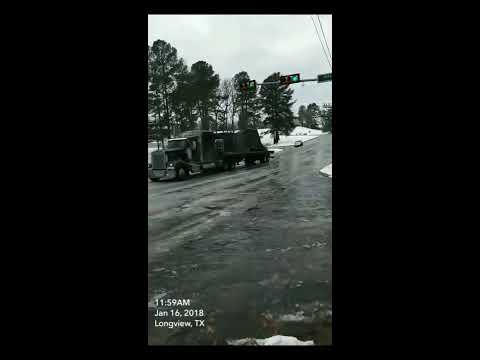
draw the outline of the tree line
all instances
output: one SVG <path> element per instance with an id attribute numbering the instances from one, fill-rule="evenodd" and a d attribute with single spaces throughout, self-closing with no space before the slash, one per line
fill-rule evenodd
<path id="1" fill-rule="evenodd" d="M 320 129 L 326 132 L 332 132 L 332 107 L 331 103 L 324 104 L 321 109 L 316 103 L 312 103 L 307 106 L 301 105 L 298 110 L 298 115 L 297 117 L 299 125 L 305 127 L 315 129 Z"/>
<path id="2" fill-rule="evenodd" d="M 188 67 L 183 58 L 179 57 L 175 47 L 163 40 L 156 40 L 148 49 L 148 121 L 150 137 L 169 138 L 176 136 L 181 132 L 196 129 L 219 131 L 231 131 L 248 128 L 269 128 L 276 144 L 281 133 L 287 135 L 295 128 L 293 111 L 291 111 L 293 90 L 287 86 L 273 85 L 262 86 L 255 91 L 244 92 L 240 91 L 240 84 L 251 79 L 246 71 L 241 71 L 229 79 L 221 79 L 210 64 L 201 60 Z M 317 118 L 317 113 L 313 110 L 307 114 L 316 114 L 301 117 L 303 122 L 312 125 L 310 119 Z M 265 78 L 264 82 L 277 81 L 281 75 L 278 71 Z"/>

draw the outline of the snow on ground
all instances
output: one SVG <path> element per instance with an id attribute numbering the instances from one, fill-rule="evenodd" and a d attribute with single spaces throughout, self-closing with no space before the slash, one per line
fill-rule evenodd
<path id="1" fill-rule="evenodd" d="M 295 128 L 290 135 L 298 136 L 299 135 L 307 135 L 311 136 L 316 135 L 314 136 L 322 135 L 324 131 L 302 127 L 299 126 Z"/>
<path id="2" fill-rule="evenodd" d="M 263 339 L 243 338 L 245 339 L 232 340 L 226 341 L 230 345 L 260 345 L 266 346 L 289 345 L 314 345 L 313 340 L 303 341 L 299 340 L 295 337 L 291 336 L 276 335 L 269 338 Z"/>
<path id="3" fill-rule="evenodd" d="M 263 340 L 259 339 L 257 339 L 257 343 L 260 345 L 314 345 L 314 344 L 313 340 L 305 341 L 298 340 L 296 337 L 288 336 L 277 335 Z"/>
<path id="4" fill-rule="evenodd" d="M 279 318 L 280 321 L 285 321 L 290 322 L 301 321 L 305 320 L 304 312 L 302 311 L 300 311 L 295 314 L 291 314 L 281 315 Z"/>
<path id="5" fill-rule="evenodd" d="M 320 172 L 325 174 L 329 176 L 330 177 L 332 177 L 332 163 L 328 165 L 327 166 L 320 170 Z"/>
<path id="6" fill-rule="evenodd" d="M 304 142 L 315 138 L 320 135 L 324 134 L 321 130 L 317 130 L 303 127 L 297 126 L 288 136 L 280 135 L 279 143 L 274 145 L 279 147 L 286 146 L 292 146 L 296 140 L 300 140 Z M 266 132 L 270 129 L 258 129 L 262 144 L 266 146 L 273 145 L 273 140 L 272 135 Z"/>

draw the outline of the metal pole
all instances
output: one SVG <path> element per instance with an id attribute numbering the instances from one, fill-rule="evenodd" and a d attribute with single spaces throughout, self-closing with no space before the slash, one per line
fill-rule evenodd
<path id="1" fill-rule="evenodd" d="M 156 113 L 155 116 L 157 121 L 156 122 L 156 133 L 157 147 L 157 151 L 161 150 L 160 149 L 159 146 L 159 127 L 160 129 L 159 121 L 159 117 Z"/>
<path id="2" fill-rule="evenodd" d="M 245 101 L 245 119 L 246 125 L 245 123 L 247 130 L 248 128 L 248 97 L 246 94 Z"/>
<path id="3" fill-rule="evenodd" d="M 300 80 L 300 82 L 309 82 L 313 81 L 317 82 L 317 79 L 302 79 L 304 80 Z"/>
<path id="4" fill-rule="evenodd" d="M 274 82 L 271 82 L 257 83 L 258 86 L 267 85 L 280 84 L 279 80 Z M 316 82 L 319 80 L 315 78 L 316 79 L 304 79 L 294 83 L 290 83 L 289 85 L 301 82 Z M 332 80 L 324 80 L 326 81 L 321 81 L 323 82 L 327 82 Z"/>

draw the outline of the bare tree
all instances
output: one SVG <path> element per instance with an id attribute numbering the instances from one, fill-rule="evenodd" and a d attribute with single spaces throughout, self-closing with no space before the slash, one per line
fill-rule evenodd
<path id="1" fill-rule="evenodd" d="M 219 102 L 219 120 L 220 126 L 223 131 L 227 131 L 228 127 L 228 123 L 229 113 L 231 111 L 232 99 L 232 89 L 230 80 L 224 79 L 221 83 L 218 94 Z"/>
<path id="2" fill-rule="evenodd" d="M 235 84 L 234 79 L 223 80 L 222 89 L 224 89 L 224 94 L 228 96 L 228 105 L 226 108 L 226 117 L 227 123 L 229 117 L 231 124 L 231 130 L 234 131 L 234 119 L 238 112 L 238 103 L 237 98 L 238 94 L 235 88 Z M 226 127 L 228 130 L 228 123 Z"/>

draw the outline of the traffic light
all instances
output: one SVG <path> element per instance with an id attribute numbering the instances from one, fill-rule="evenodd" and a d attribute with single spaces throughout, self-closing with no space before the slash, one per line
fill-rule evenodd
<path id="1" fill-rule="evenodd" d="M 288 85 L 292 83 L 295 83 L 300 82 L 300 74 L 292 74 L 290 75 L 280 76 L 280 84 L 283 85 Z"/>
<path id="2" fill-rule="evenodd" d="M 251 91 L 255 91 L 256 89 L 256 81 L 254 80 L 248 80 L 250 81 L 245 81 L 240 84 L 240 90 L 243 92 Z"/>
<path id="3" fill-rule="evenodd" d="M 240 89 L 243 93 L 244 92 L 248 90 L 248 82 L 245 81 L 245 82 L 240 83 Z"/>
<path id="4" fill-rule="evenodd" d="M 322 74 L 317 76 L 317 81 L 318 83 L 330 81 L 332 80 L 332 73 L 325 73 L 327 74 Z"/>

